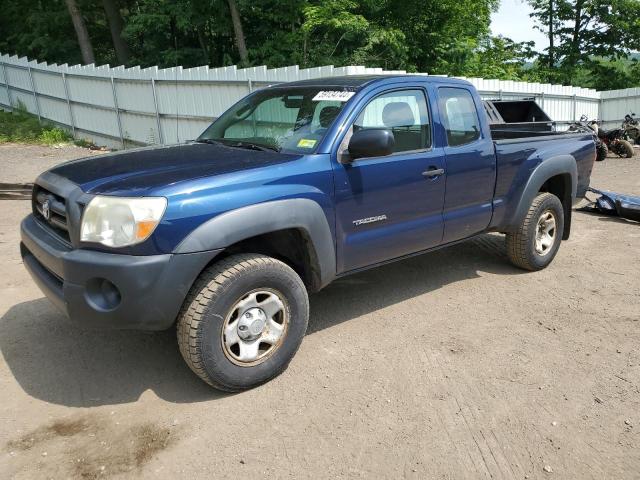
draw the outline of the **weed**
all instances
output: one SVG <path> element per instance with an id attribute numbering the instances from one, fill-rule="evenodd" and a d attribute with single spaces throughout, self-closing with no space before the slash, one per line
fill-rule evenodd
<path id="1" fill-rule="evenodd" d="M 26 110 L 21 103 L 11 112 L 0 111 L 0 143 L 14 142 L 19 143 L 34 143 L 50 145 L 71 142 L 72 136 L 66 131 L 53 125 L 43 122 L 39 122 L 37 118 Z"/>

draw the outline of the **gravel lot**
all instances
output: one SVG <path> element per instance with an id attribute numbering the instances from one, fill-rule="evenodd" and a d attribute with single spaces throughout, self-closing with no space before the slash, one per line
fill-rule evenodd
<path id="1" fill-rule="evenodd" d="M 616 219 L 575 212 L 572 239 L 564 242 L 554 263 L 543 272 L 525 273 L 510 266 L 505 259 L 503 237 L 494 235 L 340 280 L 311 298 L 310 332 L 290 367 L 281 377 L 253 391 L 232 395 L 216 393 L 194 376 L 183 363 L 171 332 L 154 333 L 80 331 L 68 325 L 37 289 L 22 266 L 18 250 L 18 222 L 29 212 L 29 201 L 0 200 L 0 257 L 5 270 L 0 280 L 0 470 L 2 478 L 277 478 L 592 479 L 639 479 L 640 466 L 640 225 Z M 30 146 L 0 145 L 0 182 L 31 182 L 36 174 L 63 160 L 87 155 L 89 151 L 74 147 L 58 149 Z M 640 156 L 630 159 L 611 158 L 595 167 L 592 186 L 640 195 Z"/>

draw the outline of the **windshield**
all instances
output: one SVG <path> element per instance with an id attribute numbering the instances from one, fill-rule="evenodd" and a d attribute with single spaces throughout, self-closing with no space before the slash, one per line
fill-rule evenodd
<path id="1" fill-rule="evenodd" d="M 224 113 L 199 137 L 197 141 L 217 141 L 228 145 L 262 147 L 290 153 L 313 153 L 316 149 L 346 102 L 355 92 L 316 87 L 290 87 L 286 88 L 271 88 L 259 91 L 243 99 Z"/>

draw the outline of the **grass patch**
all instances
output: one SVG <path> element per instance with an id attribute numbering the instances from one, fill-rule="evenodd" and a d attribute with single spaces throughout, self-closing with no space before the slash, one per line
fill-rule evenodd
<path id="1" fill-rule="evenodd" d="M 49 145 L 63 143 L 68 143 L 73 140 L 72 136 L 66 131 L 58 127 L 44 122 L 40 123 L 36 117 L 19 106 L 12 112 L 0 111 L 0 143 L 5 143 L 9 142 L 39 144 Z"/>

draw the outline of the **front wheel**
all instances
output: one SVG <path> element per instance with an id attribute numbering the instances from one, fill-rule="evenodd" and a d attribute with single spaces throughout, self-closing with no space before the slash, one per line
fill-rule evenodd
<path id="1" fill-rule="evenodd" d="M 625 140 L 621 140 L 620 142 L 622 146 L 624 153 L 624 154 L 620 156 L 626 156 L 626 158 L 631 158 L 633 157 L 635 153 L 634 148 L 629 141 Z"/>
<path id="2" fill-rule="evenodd" d="M 632 158 L 635 154 L 633 146 L 626 140 L 617 140 L 612 146 L 612 148 L 617 155 L 621 157 Z"/>
<path id="3" fill-rule="evenodd" d="M 520 268 L 531 271 L 541 270 L 549 265 L 558 251 L 563 234 L 564 224 L 564 213 L 562 204 L 556 196 L 550 193 L 539 193 L 533 201 L 523 221 L 517 231 L 506 234 L 506 244 L 508 257 L 513 264 Z"/>
<path id="4" fill-rule="evenodd" d="M 188 366 L 203 380 L 215 388 L 226 391 L 240 391 L 257 386 L 273 378 L 285 370 L 301 343 L 307 328 L 309 309 L 307 292 L 301 278 L 289 266 L 274 258 L 255 254 L 242 254 L 229 257 L 204 270 L 193 286 L 178 317 L 177 335 L 180 351 Z"/>

